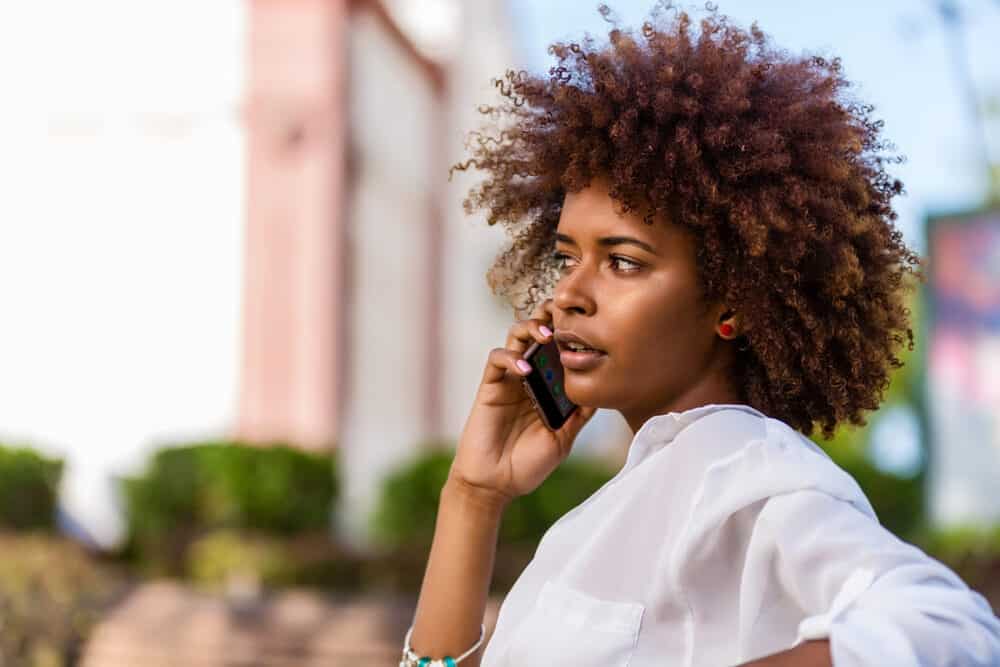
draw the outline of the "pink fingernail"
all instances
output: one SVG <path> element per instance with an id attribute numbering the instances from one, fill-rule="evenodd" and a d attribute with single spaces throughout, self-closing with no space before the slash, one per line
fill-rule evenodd
<path id="1" fill-rule="evenodd" d="M 517 360 L 516 363 L 519 369 L 526 373 L 531 371 L 531 367 L 529 363 L 524 360 Z"/>
<path id="2" fill-rule="evenodd" d="M 540 330 L 543 335 L 547 337 L 552 335 L 552 331 L 545 326 L 544 325 L 540 325 Z"/>

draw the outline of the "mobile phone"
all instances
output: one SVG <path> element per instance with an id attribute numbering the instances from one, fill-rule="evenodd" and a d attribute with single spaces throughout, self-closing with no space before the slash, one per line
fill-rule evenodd
<path id="1" fill-rule="evenodd" d="M 555 431 L 562 427 L 578 406 L 567 398 L 564 391 L 564 370 L 559 358 L 559 350 L 553 335 L 548 342 L 542 343 L 535 341 L 522 356 L 533 367 L 529 374 L 520 378 L 526 392 L 531 399 L 543 422 L 551 430 Z"/>

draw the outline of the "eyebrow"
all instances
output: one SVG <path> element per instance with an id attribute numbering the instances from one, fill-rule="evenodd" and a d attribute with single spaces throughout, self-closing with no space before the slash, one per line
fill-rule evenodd
<path id="1" fill-rule="evenodd" d="M 601 238 L 597 240 L 598 244 L 602 246 L 612 246 L 625 244 L 629 244 L 637 246 L 655 255 L 659 256 L 652 246 L 636 238 L 624 236 L 611 236 Z M 555 235 L 556 240 L 576 246 L 578 245 L 570 236 L 557 232 Z"/>

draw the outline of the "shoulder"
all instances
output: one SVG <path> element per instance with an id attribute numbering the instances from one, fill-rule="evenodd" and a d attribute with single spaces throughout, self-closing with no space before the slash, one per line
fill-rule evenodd
<path id="1" fill-rule="evenodd" d="M 767 434 L 766 416 L 750 408 L 720 406 L 698 417 L 679 432 L 676 439 L 670 446 L 682 450 L 685 463 L 703 471 L 716 462 L 724 460 L 740 451 L 751 442 L 765 438 Z"/>
<path id="2" fill-rule="evenodd" d="M 770 498 L 803 491 L 816 491 L 846 502 L 877 521 L 874 510 L 855 479 L 836 464 L 824 450 L 811 440 L 780 420 L 764 416 L 761 420 L 761 431 L 754 437 L 746 438 L 739 447 L 711 461 L 706 467 L 696 494 L 689 519 L 689 537 L 697 539 L 697 533 L 709 533 L 725 522 L 727 518 L 753 505 L 761 506 Z"/>
<path id="3" fill-rule="evenodd" d="M 682 436 L 702 440 L 709 445 L 714 441 L 723 441 L 731 443 L 743 443 L 766 436 L 768 418 L 761 413 L 748 407 L 726 406 L 711 411 L 697 419 L 681 432 Z"/>

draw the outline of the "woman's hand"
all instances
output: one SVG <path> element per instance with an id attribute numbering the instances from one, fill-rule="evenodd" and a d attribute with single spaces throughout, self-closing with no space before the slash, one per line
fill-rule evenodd
<path id="1" fill-rule="evenodd" d="M 471 492 L 495 499 L 503 506 L 515 498 L 534 491 L 569 454 L 577 434 L 596 412 L 596 408 L 579 406 L 559 430 L 554 433 L 542 422 L 521 382 L 528 373 L 519 369 L 516 363 L 534 341 L 547 342 L 551 338 L 542 333 L 540 327 L 544 325 L 552 330 L 552 299 L 538 305 L 531 318 L 517 321 L 510 327 L 505 347 L 491 350 L 474 403 L 463 430 L 449 474 L 449 482 Z"/>

